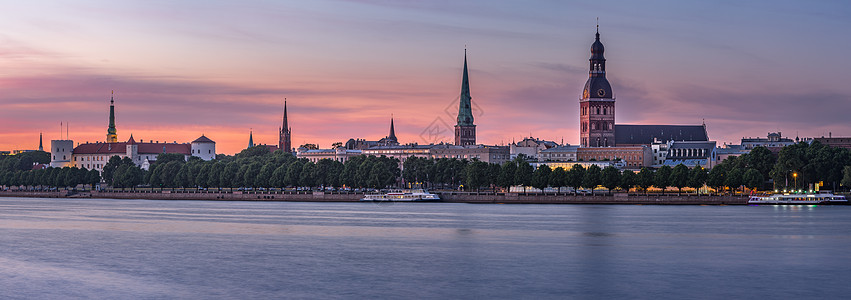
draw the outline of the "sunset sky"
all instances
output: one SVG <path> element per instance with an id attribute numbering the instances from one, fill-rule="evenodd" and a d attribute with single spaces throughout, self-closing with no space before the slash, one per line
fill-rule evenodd
<path id="1" fill-rule="evenodd" d="M 617 99 L 617 124 L 700 124 L 705 120 L 711 140 L 737 144 L 742 137 L 762 137 L 780 130 L 787 137 L 851 136 L 851 38 L 851 1 L 391 1 L 371 0 L 333 1 L 0 1 L 0 150 L 37 149 L 39 132 L 43 132 L 45 143 L 60 137 L 60 122 L 70 122 L 69 138 L 78 143 L 105 140 L 111 89 L 115 91 L 118 139 L 188 142 L 203 134 L 216 141 L 219 153 L 232 154 L 246 147 L 251 128 L 255 143 L 277 144 L 283 102 L 286 97 L 294 144 L 316 143 L 325 148 L 351 138 L 380 139 L 388 134 L 391 115 L 395 117 L 396 132 L 401 143 L 452 141 L 452 133 L 440 131 L 454 124 L 466 44 L 479 143 L 504 144 L 529 136 L 578 144 L 578 100 L 587 76 L 588 58 L 598 16 L 609 78 Z"/>

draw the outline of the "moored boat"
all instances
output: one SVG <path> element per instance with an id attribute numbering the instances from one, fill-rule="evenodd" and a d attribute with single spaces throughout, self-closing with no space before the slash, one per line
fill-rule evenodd
<path id="1" fill-rule="evenodd" d="M 414 202 L 437 201 L 441 200 L 438 195 L 430 193 L 423 189 L 407 189 L 405 190 L 396 190 L 381 194 L 382 193 L 372 194 L 365 194 L 361 201 L 390 202 Z"/>
<path id="2" fill-rule="evenodd" d="M 748 201 L 748 204 L 771 204 L 778 205 L 783 204 L 800 205 L 823 204 L 847 204 L 848 202 L 845 196 L 841 195 L 835 195 L 831 193 L 819 193 L 817 194 L 777 194 L 762 196 L 751 196 Z"/>

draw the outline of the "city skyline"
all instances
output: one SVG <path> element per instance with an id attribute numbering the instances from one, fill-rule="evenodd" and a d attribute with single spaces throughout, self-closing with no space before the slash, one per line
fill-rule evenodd
<path id="1" fill-rule="evenodd" d="M 203 133 L 217 142 L 221 153 L 232 154 L 246 147 L 250 128 L 254 128 L 254 143 L 276 145 L 285 96 L 289 103 L 289 126 L 293 128 L 293 146 L 314 142 L 323 147 L 352 138 L 378 139 L 386 135 L 392 113 L 400 142 L 433 143 L 421 135 L 433 124 L 455 125 L 465 46 L 468 50 L 471 95 L 476 114 L 477 143 L 504 144 L 529 135 L 544 139 L 579 144 L 579 100 L 587 74 L 588 50 L 595 37 L 595 18 L 600 17 L 600 36 L 606 47 L 608 75 L 619 104 L 619 124 L 707 124 L 710 139 L 737 144 L 740 138 L 782 131 L 784 136 L 851 136 L 845 112 L 851 108 L 851 87 L 844 84 L 851 61 L 842 55 L 850 42 L 842 38 L 851 5 L 831 2 L 767 2 L 707 4 L 663 1 L 648 5 L 623 1 L 515 4 L 508 2 L 399 3 L 378 1 L 322 1 L 264 4 L 186 2 L 152 5 L 147 2 L 0 3 L 9 16 L 0 21 L 0 48 L 0 106 L 0 150 L 36 148 L 40 131 L 46 140 L 58 139 L 59 122 L 71 123 L 70 138 L 79 143 L 103 141 L 107 126 L 110 92 L 115 89 L 116 121 L 119 142 L 129 139 L 190 141 Z M 450 131 L 441 141 L 453 142 Z"/>

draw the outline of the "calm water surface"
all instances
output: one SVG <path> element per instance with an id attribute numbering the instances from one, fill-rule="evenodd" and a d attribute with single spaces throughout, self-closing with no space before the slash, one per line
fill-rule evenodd
<path id="1" fill-rule="evenodd" d="M 847 299 L 851 293 L 851 206 L 663 206 L 605 205 L 484 205 L 427 203 L 380 205 L 369 203 L 306 203 L 0 198 L 0 299 L 106 298 L 110 299 L 217 298 L 295 298 L 318 299 L 351 298 L 464 298 L 591 299 L 628 298 L 656 299 L 777 298 Z"/>

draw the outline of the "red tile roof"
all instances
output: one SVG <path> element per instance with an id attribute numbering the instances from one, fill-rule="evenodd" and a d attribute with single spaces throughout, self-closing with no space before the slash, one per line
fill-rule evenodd
<path id="1" fill-rule="evenodd" d="M 91 143 L 81 144 L 74 148 L 74 154 L 126 154 L 126 150 L 127 142 L 121 142 L 117 143 Z M 187 155 L 191 155 L 191 144 L 159 143 L 134 143 L 137 145 L 139 154 L 177 153 Z"/>

